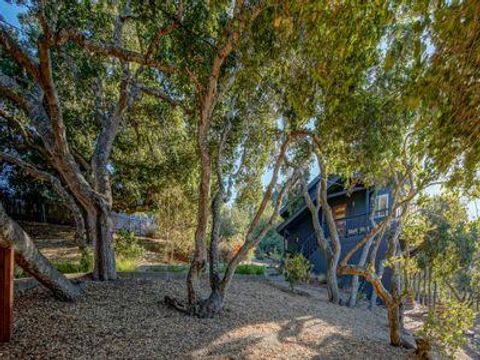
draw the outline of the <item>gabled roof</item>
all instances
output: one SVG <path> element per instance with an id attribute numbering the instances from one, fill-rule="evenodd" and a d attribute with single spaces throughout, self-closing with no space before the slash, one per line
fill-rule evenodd
<path id="1" fill-rule="evenodd" d="M 304 205 L 290 216 L 281 224 L 277 227 L 277 231 L 282 231 L 285 227 L 299 216 L 308 206 Z M 339 176 L 331 176 L 327 181 L 328 189 L 327 187 L 327 192 L 334 184 L 338 184 Z M 308 185 L 308 191 L 312 190 L 316 186 L 320 180 L 320 175 L 317 175 Z M 282 217 L 286 214 L 288 210 L 286 205 L 281 209 L 280 214 Z"/>

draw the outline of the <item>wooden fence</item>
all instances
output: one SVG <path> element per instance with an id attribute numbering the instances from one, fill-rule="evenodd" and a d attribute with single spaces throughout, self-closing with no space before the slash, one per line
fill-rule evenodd
<path id="1" fill-rule="evenodd" d="M 4 198 L 1 199 L 7 213 L 14 219 L 19 220 L 45 223 L 69 225 L 74 225 L 74 221 L 69 210 L 61 204 L 30 201 L 28 201 L 21 199 Z"/>

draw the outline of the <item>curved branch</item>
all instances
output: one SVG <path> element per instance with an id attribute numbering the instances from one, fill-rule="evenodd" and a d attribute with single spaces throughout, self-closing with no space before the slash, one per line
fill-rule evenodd
<path id="1" fill-rule="evenodd" d="M 76 230 L 75 239 L 78 245 L 82 247 L 86 245 L 85 240 L 85 225 L 82 213 L 74 199 L 70 194 L 63 186 L 58 178 L 51 174 L 37 168 L 31 164 L 12 155 L 6 153 L 0 152 L 0 159 L 17 166 L 33 177 L 40 180 L 49 182 L 52 186 L 54 190 L 60 197 L 71 212 L 74 218 L 76 226 Z"/>
<path id="2" fill-rule="evenodd" d="M 33 276 L 46 287 L 51 290 L 55 297 L 64 301 L 73 301 L 82 294 L 82 290 L 79 286 L 74 284 L 58 271 L 52 265 L 38 250 L 33 241 L 23 229 L 7 215 L 1 203 L 0 204 L 0 246 L 14 249 L 16 262 L 27 272 Z"/>
<path id="3" fill-rule="evenodd" d="M 8 99 L 13 102 L 18 106 L 23 109 L 27 109 L 27 101 L 24 96 L 21 95 L 22 91 L 21 87 L 18 84 L 13 78 L 0 72 L 0 95 Z"/>
<path id="4" fill-rule="evenodd" d="M 136 82 L 135 85 L 140 91 L 146 94 L 151 96 L 156 97 L 169 103 L 174 107 L 179 105 L 180 103 L 176 100 L 172 98 L 167 94 L 158 89 L 153 88 L 148 86 L 141 82 Z"/>
<path id="5" fill-rule="evenodd" d="M 176 69 L 172 66 L 164 64 L 153 59 L 147 58 L 141 53 L 123 48 L 112 43 L 99 43 L 89 39 L 84 35 L 72 29 L 60 31 L 54 39 L 52 46 L 61 46 L 69 41 L 89 51 L 102 56 L 113 57 L 122 61 L 135 63 L 148 66 L 169 74 L 174 73 Z"/>
<path id="6" fill-rule="evenodd" d="M 20 45 L 12 38 L 6 29 L 4 25 L 0 24 L 0 44 L 2 47 L 13 59 L 16 62 L 30 74 L 34 79 L 38 80 L 40 74 L 39 70 L 39 66 L 34 59 L 33 59 L 27 54 L 26 50 L 22 49 Z"/>
<path id="7" fill-rule="evenodd" d="M 356 275 L 361 276 L 367 280 L 373 287 L 376 293 L 386 304 L 390 304 L 394 302 L 393 298 L 386 288 L 383 285 L 381 280 L 374 271 L 370 270 L 363 266 L 353 265 L 349 265 L 341 264 L 338 268 L 338 273 L 342 275 Z"/>

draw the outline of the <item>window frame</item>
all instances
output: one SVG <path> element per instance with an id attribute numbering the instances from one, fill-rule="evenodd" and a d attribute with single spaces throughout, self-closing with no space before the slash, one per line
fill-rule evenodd
<path id="1" fill-rule="evenodd" d="M 379 218 L 387 216 L 389 212 L 389 196 L 388 192 L 383 194 L 377 195 L 375 199 L 374 210 L 374 216 L 375 218 Z M 379 208 L 380 203 L 384 198 L 385 200 L 385 207 L 380 209 Z"/>

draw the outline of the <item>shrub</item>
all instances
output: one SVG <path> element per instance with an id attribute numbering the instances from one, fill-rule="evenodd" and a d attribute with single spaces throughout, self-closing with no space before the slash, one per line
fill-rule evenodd
<path id="1" fill-rule="evenodd" d="M 118 257 L 116 261 L 116 270 L 120 272 L 133 272 L 136 270 L 137 260 L 135 259 Z"/>
<path id="2" fill-rule="evenodd" d="M 79 265 L 80 265 L 80 272 L 88 273 L 93 271 L 93 254 L 91 248 L 87 247 L 81 250 L 82 252 Z"/>
<path id="3" fill-rule="evenodd" d="M 137 260 L 144 255 L 144 248 L 140 245 L 133 232 L 124 230 L 120 230 L 115 238 L 114 245 L 115 251 L 117 258 L 122 259 L 120 258 L 126 259 Z"/>
<path id="4" fill-rule="evenodd" d="M 265 266 L 249 264 L 242 264 L 237 267 L 235 272 L 236 274 L 251 275 L 264 275 L 266 270 Z"/>
<path id="5" fill-rule="evenodd" d="M 466 344 L 465 332 L 473 326 L 475 317 L 474 311 L 465 304 L 457 301 L 450 300 L 445 303 L 445 309 L 441 312 L 430 311 L 425 322 L 423 327 L 418 334 L 422 338 L 430 343 L 434 344 L 438 349 L 442 353 L 453 358 L 454 354 L 457 350 Z"/>
<path id="6" fill-rule="evenodd" d="M 300 283 L 309 281 L 312 267 L 311 263 L 302 255 L 303 254 L 298 253 L 296 254 L 288 254 L 285 259 L 283 267 L 283 273 L 287 282 L 289 282 L 292 291 L 294 291 L 295 286 Z"/>
<path id="7" fill-rule="evenodd" d="M 283 257 L 284 249 L 284 239 L 278 233 L 275 229 L 271 229 L 267 234 L 260 242 L 255 250 L 255 254 L 257 258 L 262 259 L 271 259 L 275 261 L 280 257 L 281 258 Z"/>
<path id="8" fill-rule="evenodd" d="M 24 278 L 29 276 L 22 268 L 16 265 L 14 267 L 14 278 Z"/>
<path id="9" fill-rule="evenodd" d="M 67 274 L 78 273 L 83 272 L 81 266 L 79 262 L 56 262 L 53 264 L 56 269 L 62 273 Z"/>
<path id="10" fill-rule="evenodd" d="M 220 259 L 223 262 L 228 263 L 240 250 L 244 244 L 243 238 L 238 237 L 233 239 L 226 239 L 220 243 L 219 247 Z M 245 259 L 247 261 L 252 261 L 255 256 L 255 249 L 249 250 Z"/>

